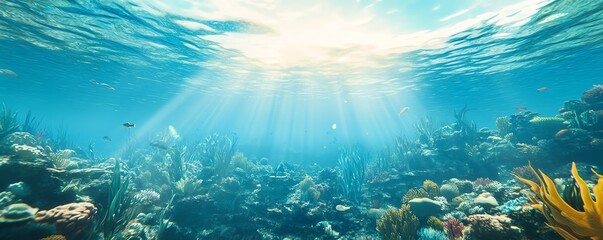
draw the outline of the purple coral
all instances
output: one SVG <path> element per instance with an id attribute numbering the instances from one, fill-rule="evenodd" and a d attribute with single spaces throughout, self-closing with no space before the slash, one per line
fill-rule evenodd
<path id="1" fill-rule="evenodd" d="M 451 217 L 448 221 L 444 222 L 444 228 L 447 234 L 449 240 L 457 240 L 461 239 L 463 235 L 463 231 L 465 227 L 462 222 L 453 217 Z"/>

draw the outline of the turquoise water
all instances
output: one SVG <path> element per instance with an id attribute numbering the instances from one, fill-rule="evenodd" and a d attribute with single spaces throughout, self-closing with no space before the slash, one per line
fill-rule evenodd
<path id="1" fill-rule="evenodd" d="M 196 19 L 186 16 L 149 12 L 135 3 L 94 1 L 90 2 L 67 1 L 48 3 L 6 1 L 2 3 L 0 67 L 16 71 L 18 78 L 2 75 L 1 97 L 6 104 L 20 111 L 32 110 L 51 129 L 66 128 L 81 145 L 94 144 L 107 157 L 122 145 L 129 134 L 144 138 L 171 125 L 185 136 L 189 133 L 236 132 L 239 136 L 240 145 L 250 151 L 284 151 L 308 154 L 318 158 L 340 144 L 363 144 L 375 151 L 399 134 L 411 134 L 413 123 L 427 115 L 441 122 L 450 121 L 454 111 L 466 106 L 472 110 L 467 114 L 480 126 L 493 127 L 493 119 L 516 111 L 515 106 L 525 106 L 544 115 L 552 115 L 563 101 L 575 98 L 591 85 L 600 83 L 601 49 L 600 4 L 595 1 L 572 3 L 557 1 L 542 5 L 536 13 L 506 22 L 503 16 L 494 16 L 433 41 L 434 45 L 391 54 L 377 61 L 378 67 L 322 65 L 321 69 L 304 63 L 273 69 L 263 68 L 247 61 L 228 60 L 240 58 L 244 54 L 203 37 L 236 34 L 262 35 L 269 31 L 251 22 L 228 20 Z M 202 29 L 190 30 L 176 21 L 188 21 L 205 25 L 210 31 Z M 92 79 L 110 84 L 116 90 L 109 90 L 89 83 Z M 127 120 L 139 125 L 129 132 L 120 125 Z M 114 141 L 108 147 L 100 138 L 110 135 Z M 406 106 L 411 108 L 402 118 L 398 116 L 399 109 Z M 539 87 L 549 87 L 551 91 L 537 92 Z M 337 124 L 337 130 L 330 129 L 333 123 Z"/>
<path id="2" fill-rule="evenodd" d="M 90 151 L 98 161 L 123 157 L 133 149 L 157 149 L 151 143 L 187 145 L 214 133 L 236 136 L 236 150 L 253 159 L 265 158 L 274 168 L 281 162 L 322 166 L 337 166 L 341 148 L 356 146 L 373 159 L 395 143 L 398 136 L 411 139 L 419 137 L 415 126 L 427 117 L 437 127 L 455 122 L 454 114 L 467 108 L 466 117 L 479 128 L 496 129 L 496 118 L 528 110 L 553 118 L 566 100 L 579 99 L 586 90 L 603 81 L 603 1 L 461 1 L 456 3 L 401 1 L 311 1 L 304 3 L 289 1 L 220 2 L 216 1 L 36 1 L 2 0 L 0 4 L 0 85 L 0 101 L 17 113 L 21 122 L 29 111 L 39 122 L 37 134 L 54 141 L 59 148 L 76 149 L 79 158 L 90 158 Z M 125 122 L 136 124 L 133 128 L 124 127 Z"/>

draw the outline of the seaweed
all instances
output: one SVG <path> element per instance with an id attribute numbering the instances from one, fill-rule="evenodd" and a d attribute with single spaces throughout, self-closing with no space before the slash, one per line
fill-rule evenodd
<path id="1" fill-rule="evenodd" d="M 172 195 L 171 199 L 169 201 L 166 206 L 161 213 L 159 217 L 159 221 L 160 221 L 159 225 L 155 239 L 157 240 L 164 239 L 168 239 L 166 236 L 166 231 L 167 229 L 170 225 L 170 219 L 166 214 L 170 209 L 172 205 L 175 195 Z"/>
<path id="2" fill-rule="evenodd" d="M 235 135 L 231 135 L 231 136 L 219 134 L 218 133 L 207 136 L 201 144 L 199 144 L 200 148 L 199 156 L 202 164 L 206 166 L 210 166 L 214 168 L 216 176 L 221 177 L 225 176 L 229 169 L 231 159 L 235 152 L 235 148 L 237 140 Z"/>
<path id="3" fill-rule="evenodd" d="M 124 229 L 126 225 L 133 216 L 134 212 L 127 210 L 130 204 L 131 195 L 127 191 L 130 180 L 128 176 L 125 176 L 123 180 L 121 174 L 121 166 L 120 161 L 116 158 L 109 191 L 109 195 L 106 206 L 102 210 L 101 218 L 95 227 L 95 232 L 102 232 L 103 238 L 107 240 L 112 239 L 116 233 Z"/>
<path id="4" fill-rule="evenodd" d="M 18 123 L 17 119 L 18 113 L 8 108 L 4 103 L 3 106 L 2 112 L 0 116 L 0 139 L 10 134 L 18 131 L 20 126 Z"/>
<path id="5" fill-rule="evenodd" d="M 185 172 L 184 165 L 184 161 L 187 148 L 186 146 L 182 147 L 177 146 L 173 146 L 171 149 L 170 154 L 170 159 L 171 161 L 168 166 L 168 171 L 170 178 L 170 182 L 171 180 L 174 184 L 175 183 L 181 180 L 184 176 Z"/>
<path id="6" fill-rule="evenodd" d="M 365 169 L 366 165 L 365 161 L 365 157 L 361 156 L 358 149 L 354 148 L 355 149 L 343 149 L 340 153 L 338 161 L 340 170 L 340 177 L 342 190 L 343 194 L 347 199 L 356 203 L 360 201 L 362 185 L 363 185 L 365 177 Z"/>
<path id="7" fill-rule="evenodd" d="M 30 109 L 27 114 L 25 120 L 22 125 L 21 127 L 21 131 L 26 132 L 33 134 L 37 133 L 39 131 L 39 127 L 41 122 L 34 116 L 32 116 L 32 113 Z"/>
<path id="8" fill-rule="evenodd" d="M 458 112 L 454 112 L 455 121 L 454 126 L 453 124 L 455 130 L 460 131 L 462 139 L 467 143 L 471 144 L 472 145 L 476 143 L 477 137 L 477 127 L 475 123 L 471 121 L 472 122 L 468 122 L 466 119 L 466 113 L 471 109 L 469 109 L 465 106 Z"/>

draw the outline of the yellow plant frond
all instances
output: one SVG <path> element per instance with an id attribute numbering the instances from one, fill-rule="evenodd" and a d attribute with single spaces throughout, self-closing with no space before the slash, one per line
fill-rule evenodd
<path id="1" fill-rule="evenodd" d="M 538 179 L 540 184 L 534 182 L 514 175 L 519 180 L 529 185 L 536 197 L 528 195 L 528 199 L 532 202 L 533 206 L 544 215 L 547 221 L 547 225 L 557 232 L 565 239 L 571 240 L 588 239 L 599 239 L 603 240 L 603 212 L 603 176 L 592 170 L 598 176 L 598 182 L 592 189 L 595 199 L 593 200 L 591 196 L 591 191 L 585 181 L 579 175 L 575 163 L 573 163 L 571 171 L 579 188 L 580 195 L 584 203 L 584 211 L 578 211 L 567 203 L 558 192 L 552 179 L 544 173 L 540 171 L 535 171 L 530 164 L 531 170 Z"/>

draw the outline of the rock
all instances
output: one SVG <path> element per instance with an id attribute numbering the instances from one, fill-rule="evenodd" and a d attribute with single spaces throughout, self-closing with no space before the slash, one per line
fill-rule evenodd
<path id="1" fill-rule="evenodd" d="M 491 194 L 487 192 L 485 192 L 479 195 L 474 199 L 474 203 L 483 207 L 487 208 L 491 207 L 495 207 L 499 205 L 495 197 Z"/>
<path id="2" fill-rule="evenodd" d="M 33 208 L 27 204 L 21 203 L 17 203 L 9 206 L 2 210 L 0 214 L 0 224 L 5 223 L 12 223 L 25 222 L 30 220 L 34 218 L 34 216 L 38 210 L 37 208 Z"/>
<path id="3" fill-rule="evenodd" d="M 442 203 L 428 198 L 416 198 L 409 201 L 408 204 L 410 204 L 410 208 L 412 212 L 420 218 L 423 218 L 436 215 L 440 212 L 442 207 Z"/>
<path id="4" fill-rule="evenodd" d="M 29 196 L 32 192 L 30 187 L 26 184 L 23 182 L 16 182 L 18 183 L 13 183 L 8 186 L 6 190 L 11 192 L 15 194 L 18 197 L 25 197 Z"/>

